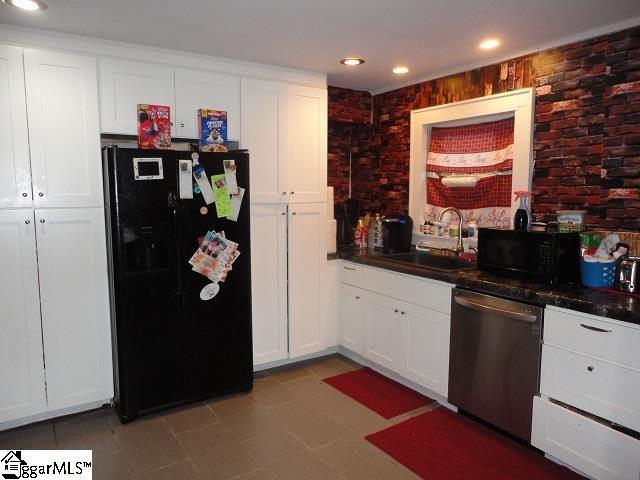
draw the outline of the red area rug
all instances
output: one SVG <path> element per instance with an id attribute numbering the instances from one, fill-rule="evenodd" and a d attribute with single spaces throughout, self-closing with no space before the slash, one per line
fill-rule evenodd
<path id="1" fill-rule="evenodd" d="M 364 368 L 324 379 L 325 382 L 387 419 L 406 413 L 433 402 L 433 400 L 370 369 Z"/>
<path id="2" fill-rule="evenodd" d="M 461 415 L 441 408 L 425 413 L 393 426 L 365 437 L 370 442 L 424 479 L 433 480 L 476 480 L 481 479 L 504 480 L 576 480 L 584 477 L 546 459 L 540 454 L 508 438 Z"/>

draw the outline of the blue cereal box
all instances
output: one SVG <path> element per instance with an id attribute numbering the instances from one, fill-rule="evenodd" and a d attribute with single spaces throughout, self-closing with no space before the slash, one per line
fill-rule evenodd
<path id="1" fill-rule="evenodd" d="M 199 147 L 202 152 L 228 152 L 227 143 L 228 139 L 227 132 L 227 112 L 208 109 L 198 109 L 199 127 Z"/>

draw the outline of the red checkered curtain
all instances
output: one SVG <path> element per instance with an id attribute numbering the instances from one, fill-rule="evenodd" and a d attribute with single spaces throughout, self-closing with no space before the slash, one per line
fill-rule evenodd
<path id="1" fill-rule="evenodd" d="M 427 202 L 426 215 L 429 220 L 436 220 L 440 211 L 447 207 L 453 206 L 462 211 L 466 225 L 473 220 L 480 226 L 502 228 L 509 228 L 511 220 L 511 204 L 514 128 L 514 118 L 510 117 L 502 120 L 455 127 L 432 127 L 427 162 Z"/>

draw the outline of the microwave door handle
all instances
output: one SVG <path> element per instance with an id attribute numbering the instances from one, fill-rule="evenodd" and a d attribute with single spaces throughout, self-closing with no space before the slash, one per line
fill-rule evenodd
<path id="1" fill-rule="evenodd" d="M 455 303 L 464 307 L 480 312 L 493 313 L 510 319 L 523 321 L 531 323 L 537 322 L 538 318 L 536 315 L 529 314 L 509 311 L 473 302 L 460 297 L 454 297 Z"/>

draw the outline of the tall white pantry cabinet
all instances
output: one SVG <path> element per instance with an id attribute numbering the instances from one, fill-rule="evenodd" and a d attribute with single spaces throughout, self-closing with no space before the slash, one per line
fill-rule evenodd
<path id="1" fill-rule="evenodd" d="M 326 320 L 323 316 L 325 304 L 326 255 L 327 109 L 327 90 L 278 82 L 243 78 L 241 82 L 241 146 L 250 150 L 251 159 L 252 245 L 252 273 L 254 366 L 259 369 L 271 364 L 320 352 L 326 348 Z"/>
<path id="2" fill-rule="evenodd" d="M 68 412 L 80 407 L 108 402 L 113 397 L 113 386 L 105 234 L 102 189 L 96 61 L 93 57 L 0 45 L 0 252 L 0 296 L 2 333 L 0 337 L 0 430 L 22 420 L 47 416 L 47 412 Z"/>

